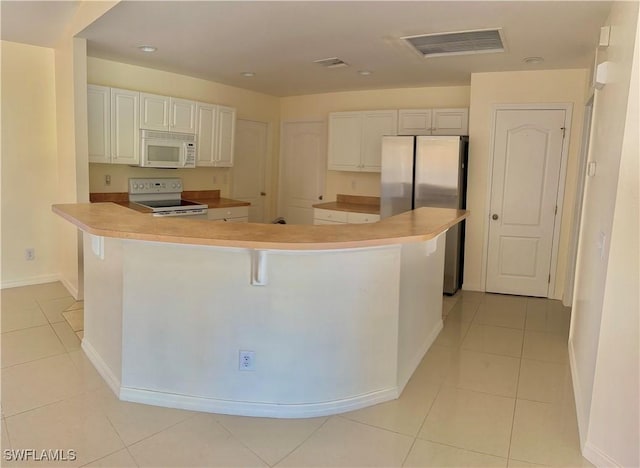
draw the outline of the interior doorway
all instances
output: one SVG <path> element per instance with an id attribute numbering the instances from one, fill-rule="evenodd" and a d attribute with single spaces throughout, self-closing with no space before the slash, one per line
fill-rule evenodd
<path id="1" fill-rule="evenodd" d="M 495 109 L 494 121 L 489 220 L 486 263 L 486 291 L 491 292 L 542 297 L 549 297 L 552 291 L 556 265 L 567 149 L 570 106 L 511 106 Z"/>
<path id="2" fill-rule="evenodd" d="M 288 224 L 313 224 L 313 210 L 312 205 L 319 202 L 323 197 L 326 166 L 326 123 L 322 121 L 289 121 L 282 124 L 280 171 L 279 183 L 280 191 L 278 214 L 283 216 Z"/>
<path id="3" fill-rule="evenodd" d="M 256 223 L 265 223 L 266 213 L 265 201 L 267 196 L 265 178 L 268 132 L 268 123 L 262 122 L 238 119 L 236 123 L 236 134 L 235 139 L 234 162 L 232 173 L 232 197 L 244 201 L 251 203 L 249 210 L 249 222 Z"/>

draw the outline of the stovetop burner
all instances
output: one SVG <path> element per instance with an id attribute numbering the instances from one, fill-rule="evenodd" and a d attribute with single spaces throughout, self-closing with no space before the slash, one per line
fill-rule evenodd
<path id="1" fill-rule="evenodd" d="M 208 206 L 204 204 L 182 199 L 182 181 L 178 178 L 138 179 L 129 179 L 129 201 L 152 210 L 154 216 L 172 216 L 203 215 L 207 213 Z"/>

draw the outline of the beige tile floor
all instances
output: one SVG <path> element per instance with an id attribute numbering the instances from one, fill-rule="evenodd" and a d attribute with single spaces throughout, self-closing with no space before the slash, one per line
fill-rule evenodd
<path id="1" fill-rule="evenodd" d="M 465 292 L 444 299 L 445 327 L 398 400 L 332 417 L 292 420 L 240 417 L 184 411 L 118 401 L 80 350 L 83 304 L 75 302 L 60 283 L 2 290 L 2 448 L 74 449 L 78 459 L 58 465 L 103 467 L 314 466 L 354 467 L 363 466 L 457 467 L 592 466 L 580 456 L 566 345 L 570 312 L 556 301 Z M 25 466 L 4 461 L 2 466 Z M 41 462 L 30 464 L 43 467 L 53 464 Z"/>

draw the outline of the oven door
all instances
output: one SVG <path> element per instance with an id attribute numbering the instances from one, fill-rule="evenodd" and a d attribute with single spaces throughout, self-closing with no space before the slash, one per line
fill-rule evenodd
<path id="1" fill-rule="evenodd" d="M 186 146 L 185 142 L 176 140 L 148 139 L 142 138 L 142 145 L 141 166 L 146 167 L 169 168 L 180 168 L 185 167 L 186 161 Z"/>

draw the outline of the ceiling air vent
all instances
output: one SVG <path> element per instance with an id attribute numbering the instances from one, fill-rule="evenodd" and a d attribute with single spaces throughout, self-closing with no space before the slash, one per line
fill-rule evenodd
<path id="1" fill-rule="evenodd" d="M 316 60 L 312 62 L 320 65 L 326 68 L 332 68 L 347 67 L 348 65 L 347 63 L 340 59 L 336 57 L 332 57 L 334 58 L 328 58 L 324 59 Z"/>
<path id="2" fill-rule="evenodd" d="M 501 29 L 484 30 L 464 31 L 448 33 L 442 33 L 414 36 L 402 37 L 406 41 L 424 57 L 432 57 L 450 55 L 459 55 L 485 53 L 504 52 L 505 48 L 503 43 Z"/>

